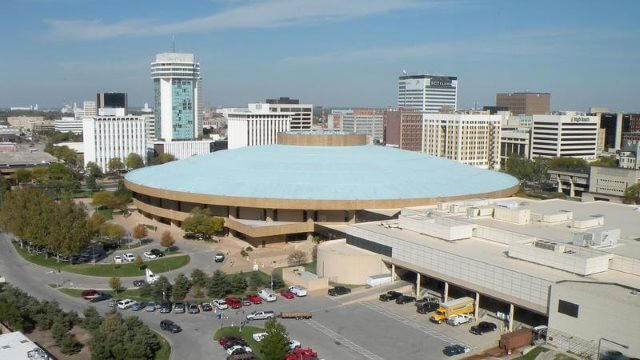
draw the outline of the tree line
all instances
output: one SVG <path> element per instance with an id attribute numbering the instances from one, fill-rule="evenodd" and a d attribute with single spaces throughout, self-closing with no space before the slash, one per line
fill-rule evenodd
<path id="1" fill-rule="evenodd" d="M 215 234 L 220 233 L 224 230 L 224 220 L 219 217 L 214 217 L 211 213 L 209 209 L 196 207 L 191 211 L 190 216 L 183 221 L 181 228 L 188 233 L 200 234 L 209 239 Z"/>

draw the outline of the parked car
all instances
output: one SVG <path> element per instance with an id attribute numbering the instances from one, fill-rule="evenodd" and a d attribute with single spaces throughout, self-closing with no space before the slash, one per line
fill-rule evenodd
<path id="1" fill-rule="evenodd" d="M 163 302 L 160 307 L 160 313 L 169 313 L 172 311 L 173 307 L 172 303 L 170 302 Z"/>
<path id="2" fill-rule="evenodd" d="M 219 339 L 219 344 L 224 347 L 227 344 L 231 342 L 238 341 L 244 341 L 240 338 L 235 336 L 224 336 Z"/>
<path id="3" fill-rule="evenodd" d="M 422 314 L 426 314 L 437 310 L 439 306 L 439 303 L 433 302 L 423 302 L 423 303 L 417 306 L 417 312 Z"/>
<path id="4" fill-rule="evenodd" d="M 318 356 L 319 355 L 310 348 L 302 349 L 304 348 L 296 348 L 292 350 L 286 355 L 284 360 L 304 360 L 317 359 Z"/>
<path id="5" fill-rule="evenodd" d="M 221 299 L 220 299 L 212 301 L 212 305 L 214 306 L 220 310 L 224 310 L 228 308 L 228 306 L 225 300 Z"/>
<path id="6" fill-rule="evenodd" d="M 188 306 L 188 313 L 191 314 L 196 314 L 200 313 L 200 310 L 197 304 L 195 303 L 190 303 Z"/>
<path id="7" fill-rule="evenodd" d="M 133 262 L 135 261 L 135 257 L 133 253 L 127 253 L 123 255 L 122 254 L 122 259 L 127 262 Z"/>
<path id="8" fill-rule="evenodd" d="M 181 302 L 176 302 L 178 303 L 175 303 L 173 311 L 175 312 L 173 313 L 185 313 L 186 309 L 185 304 Z"/>
<path id="9" fill-rule="evenodd" d="M 252 352 L 252 350 L 249 346 L 245 346 L 237 345 L 226 350 L 228 355 L 234 355 Z"/>
<path id="10" fill-rule="evenodd" d="M 241 303 L 242 306 L 250 306 L 252 304 L 251 301 L 246 298 L 243 298 L 239 299 Z"/>
<path id="11" fill-rule="evenodd" d="M 202 311 L 207 312 L 209 312 L 213 310 L 213 308 L 211 304 L 207 302 L 204 302 L 200 304 Z"/>
<path id="12" fill-rule="evenodd" d="M 230 348 L 237 346 L 241 346 L 243 347 L 249 345 L 242 339 L 232 339 L 234 340 L 227 341 L 223 346 L 224 349 L 227 350 Z"/>
<path id="13" fill-rule="evenodd" d="M 150 250 L 149 251 L 149 252 L 159 258 L 159 257 L 163 257 L 165 254 L 161 250 L 154 248 Z"/>
<path id="14" fill-rule="evenodd" d="M 291 339 L 290 341 L 289 339 L 289 346 L 290 350 L 291 350 L 302 347 L 301 346 L 301 343 L 299 341 Z"/>
<path id="15" fill-rule="evenodd" d="M 398 297 L 402 296 L 402 293 L 395 291 L 387 291 L 389 292 L 380 295 L 379 298 L 380 301 L 384 301 L 384 302 L 396 300 Z"/>
<path id="16" fill-rule="evenodd" d="M 126 309 L 130 307 L 134 304 L 134 301 L 129 299 L 124 299 L 117 302 L 117 305 L 119 309 Z"/>
<path id="17" fill-rule="evenodd" d="M 246 315 L 246 319 L 249 320 L 261 320 L 270 319 L 275 317 L 275 313 L 272 311 L 266 311 L 256 310 Z"/>
<path id="18" fill-rule="evenodd" d="M 145 308 L 146 307 L 146 303 L 144 302 L 134 302 L 130 307 L 132 311 L 139 311 Z"/>
<path id="19" fill-rule="evenodd" d="M 98 294 L 97 296 L 90 299 L 91 304 L 92 303 L 95 303 L 110 299 L 111 297 L 112 296 L 108 293 L 104 292 L 98 292 Z"/>
<path id="20" fill-rule="evenodd" d="M 291 292 L 297 296 L 299 297 L 303 297 L 307 295 L 307 289 L 300 285 L 293 285 L 288 288 L 290 292 Z"/>
<path id="21" fill-rule="evenodd" d="M 225 300 L 226 304 L 233 309 L 238 309 L 242 307 L 242 303 L 238 298 L 232 297 L 227 297 Z"/>
<path id="22" fill-rule="evenodd" d="M 447 346 L 443 349 L 443 353 L 447 356 L 453 356 L 469 352 L 471 350 L 469 347 L 456 344 L 455 345 L 451 345 Z"/>
<path id="23" fill-rule="evenodd" d="M 155 312 L 160 306 L 160 305 L 154 302 L 148 302 L 144 310 L 147 312 Z"/>
<path id="24" fill-rule="evenodd" d="M 276 297 L 274 292 L 270 289 L 264 288 L 266 289 L 263 289 L 258 292 L 258 296 L 263 300 L 267 302 L 272 302 L 277 301 L 277 297 Z"/>
<path id="25" fill-rule="evenodd" d="M 107 304 L 108 307 L 115 308 L 117 306 L 117 302 L 120 300 L 112 299 L 108 301 Z"/>
<path id="26" fill-rule="evenodd" d="M 262 298 L 256 294 L 249 294 L 251 295 L 247 295 L 246 299 L 250 301 L 251 303 L 256 304 L 262 304 Z"/>
<path id="27" fill-rule="evenodd" d="M 477 335 L 481 335 L 488 332 L 492 332 L 496 330 L 497 330 L 497 325 L 494 323 L 489 322 L 485 321 L 481 321 L 480 323 L 471 327 L 470 330 L 471 333 Z"/>
<path id="28" fill-rule="evenodd" d="M 422 299 L 416 300 L 415 304 L 417 308 L 418 307 L 421 306 L 426 303 L 435 303 L 436 305 L 439 304 L 439 299 L 434 297 L 423 297 Z"/>
<path id="29" fill-rule="evenodd" d="M 113 260 L 115 264 L 122 264 L 124 262 L 122 256 L 118 255 L 114 256 Z"/>
<path id="30" fill-rule="evenodd" d="M 161 321 L 160 325 L 162 330 L 167 331 L 173 333 L 177 333 L 181 331 L 182 331 L 181 327 L 174 323 L 173 321 L 164 319 L 166 320 Z"/>
<path id="31" fill-rule="evenodd" d="M 86 289 L 88 290 L 84 290 L 81 292 L 81 296 L 86 300 L 91 300 L 91 299 L 96 297 L 99 296 L 99 292 L 97 290 L 93 289 Z"/>
<path id="32" fill-rule="evenodd" d="M 284 289 L 285 290 L 281 290 L 280 293 L 281 296 L 287 299 L 291 299 L 295 298 L 295 294 L 294 294 L 288 290 Z"/>
<path id="33" fill-rule="evenodd" d="M 134 287 L 140 287 L 147 283 L 146 282 L 145 280 L 134 280 L 133 283 Z"/>
<path id="34" fill-rule="evenodd" d="M 158 256 L 149 251 L 143 253 L 143 256 L 148 259 L 156 259 L 157 257 Z"/>
<path id="35" fill-rule="evenodd" d="M 351 289 L 343 286 L 335 286 L 337 287 L 330 288 L 328 291 L 328 295 L 332 296 L 336 296 L 343 295 L 351 293 Z"/>
<path id="36" fill-rule="evenodd" d="M 395 300 L 396 304 L 404 304 L 408 303 L 413 302 L 415 301 L 415 297 L 414 297 L 407 295 L 402 295 Z"/>
<path id="37" fill-rule="evenodd" d="M 447 321 L 447 324 L 454 326 L 456 326 L 467 323 L 471 322 L 473 320 L 473 316 L 469 314 L 461 314 L 450 317 Z"/>
<path id="38" fill-rule="evenodd" d="M 214 256 L 214 262 L 219 263 L 224 262 L 225 258 L 225 255 L 222 253 L 216 253 Z"/>

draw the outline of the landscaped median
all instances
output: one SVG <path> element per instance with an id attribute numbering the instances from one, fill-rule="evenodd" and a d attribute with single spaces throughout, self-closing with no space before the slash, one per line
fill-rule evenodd
<path id="1" fill-rule="evenodd" d="M 26 260 L 35 264 L 57 270 L 89 276 L 104 277 L 133 277 L 146 275 L 144 269 L 140 269 L 135 263 L 121 264 L 82 264 L 74 265 L 57 261 L 55 257 L 44 258 L 44 256 L 30 253 L 25 249 L 15 246 L 16 251 Z M 187 265 L 190 261 L 190 255 L 170 255 L 160 259 L 145 261 L 144 265 L 155 273 L 161 273 L 181 268 Z"/>

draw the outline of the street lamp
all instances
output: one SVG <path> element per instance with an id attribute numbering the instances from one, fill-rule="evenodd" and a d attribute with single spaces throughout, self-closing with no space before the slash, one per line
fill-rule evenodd
<path id="1" fill-rule="evenodd" d="M 601 344 L 603 340 L 619 346 L 625 349 L 629 349 L 629 346 L 604 338 L 600 338 L 598 342 L 597 359 L 600 360 L 601 356 Z"/>

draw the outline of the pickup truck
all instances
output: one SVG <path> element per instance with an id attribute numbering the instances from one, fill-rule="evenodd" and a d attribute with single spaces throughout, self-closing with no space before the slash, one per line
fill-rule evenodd
<path id="1" fill-rule="evenodd" d="M 312 317 L 312 313 L 310 312 L 281 312 L 279 315 L 280 318 L 285 319 L 295 319 L 299 320 L 304 319 L 311 319 Z"/>
<path id="2" fill-rule="evenodd" d="M 473 317 L 472 315 L 468 314 L 461 314 L 450 317 L 447 321 L 447 324 L 454 326 L 456 326 L 467 323 L 472 321 Z"/>
<path id="3" fill-rule="evenodd" d="M 246 315 L 246 319 L 249 320 L 264 320 L 268 319 L 273 318 L 275 317 L 275 313 L 272 311 L 262 311 L 258 310 L 250 313 Z"/>

